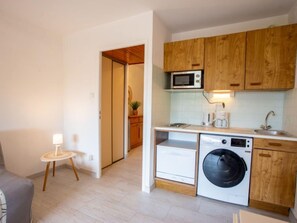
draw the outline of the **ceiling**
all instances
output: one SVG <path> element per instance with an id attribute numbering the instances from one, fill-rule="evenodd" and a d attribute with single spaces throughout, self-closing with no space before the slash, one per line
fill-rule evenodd
<path id="1" fill-rule="evenodd" d="M 110 58 L 121 63 L 126 64 L 132 65 L 133 64 L 139 64 L 144 63 L 144 45 L 137 45 L 139 46 L 135 46 L 124 48 L 114 50 L 106 51 L 102 52 L 102 55 Z"/>
<path id="2" fill-rule="evenodd" d="M 173 33 L 208 27 L 228 24 L 280 15 L 287 14 L 297 0 L 0 0 L 0 14 L 10 16 L 30 23 L 61 35 L 66 35 L 84 29 L 125 18 L 134 15 L 153 10 L 156 14 Z"/>

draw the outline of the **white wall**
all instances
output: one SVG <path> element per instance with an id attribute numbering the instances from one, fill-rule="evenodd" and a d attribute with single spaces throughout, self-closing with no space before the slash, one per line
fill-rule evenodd
<path id="1" fill-rule="evenodd" d="M 284 111 L 284 129 L 289 132 L 297 136 L 297 127 L 296 129 L 297 123 L 297 115 L 296 117 L 297 111 L 297 77 L 296 79 L 297 74 L 297 70 L 296 68 L 295 75 L 295 87 L 294 89 L 287 92 L 286 92 L 285 96 Z M 290 24 L 295 23 L 297 23 L 297 1 L 294 6 L 292 8 L 288 16 Z M 294 215 L 296 219 L 297 217 L 297 183 L 296 185 L 295 206 L 292 210 L 292 211 Z"/>
<path id="2" fill-rule="evenodd" d="M 154 14 L 153 21 L 153 66 L 152 89 L 152 127 L 164 125 L 168 123 L 170 118 L 170 94 L 169 94 L 163 90 L 166 88 L 167 81 L 165 73 L 163 71 L 163 67 L 164 43 L 169 41 L 171 34 L 158 17 Z M 150 169 L 147 170 L 150 176 L 150 182 L 151 188 L 154 184 L 154 176 L 153 172 L 154 162 L 154 132 L 153 127 L 150 132 L 151 136 L 151 142 L 152 140 L 150 151 Z"/>
<path id="3" fill-rule="evenodd" d="M 67 146 L 85 153 L 76 159 L 78 166 L 88 170 L 96 172 L 98 177 L 100 174 L 101 158 L 100 151 L 100 131 L 98 127 L 99 119 L 101 61 L 100 52 L 113 49 L 132 46 L 136 45 L 145 44 L 144 87 L 144 102 L 143 106 L 144 112 L 144 138 L 143 147 L 144 153 L 143 170 L 150 169 L 150 156 L 145 155 L 146 151 L 150 151 L 151 112 L 152 66 L 152 12 L 148 12 L 121 20 L 82 31 L 69 36 L 64 40 L 65 83 L 64 87 L 65 91 L 64 124 Z M 149 182 L 149 175 L 143 173 L 143 189 L 150 187 Z M 87 158 L 88 153 L 94 155 L 94 160 L 90 162 Z"/>
<path id="4" fill-rule="evenodd" d="M 283 118 L 284 92 L 237 92 L 234 98 L 232 98 L 226 102 L 226 109 L 230 114 L 230 126 L 235 127 L 258 128 L 264 121 L 266 114 L 271 110 L 275 110 L 276 116 L 270 118 L 269 123 L 275 129 L 283 129 Z M 201 93 L 183 93 L 181 94 L 175 93 L 171 95 L 171 115 L 170 122 L 183 122 L 195 124 L 201 124 L 203 116 L 203 112 L 215 112 L 215 106 L 207 104 Z M 271 25 L 284 25 L 288 23 L 288 15 L 280 16 L 238 23 L 192 31 L 172 34 L 172 40 L 179 40 L 200 37 L 205 37 L 224 34 L 233 33 L 268 27 Z"/>
<path id="5" fill-rule="evenodd" d="M 44 30 L 6 16 L 0 16 L 0 74 L 0 102 L 1 106 L 0 113 L 0 140 L 4 153 L 5 161 L 7 169 L 19 175 L 26 176 L 39 172 L 44 171 L 44 164 L 41 163 L 40 156 L 47 151 L 53 150 L 52 139 L 52 133 L 63 132 L 63 78 L 62 74 L 63 70 L 62 61 L 62 39 L 56 36 L 52 36 Z"/>
<path id="6" fill-rule="evenodd" d="M 230 112 L 230 127 L 251 128 L 259 128 L 262 123 L 263 125 L 267 113 L 272 110 L 275 112 L 276 116 L 270 117 L 268 123 L 275 129 L 282 129 L 283 106 L 284 96 L 285 92 L 236 92 L 234 97 L 229 98 L 231 99 L 224 99 L 226 111 Z M 215 112 L 215 105 L 208 104 L 200 91 L 196 93 L 172 93 L 171 100 L 171 111 L 170 122 L 173 123 L 177 122 L 184 123 L 189 123 L 198 125 L 202 125 L 203 112 Z"/>
<path id="7" fill-rule="evenodd" d="M 127 68 L 127 81 L 132 90 L 132 101 L 139 101 L 141 102 L 141 106 L 138 109 L 139 116 L 143 114 L 143 100 L 144 74 L 144 64 L 136 64 L 134 65 L 128 65 Z M 129 115 L 132 115 L 132 110 L 130 106 L 129 107 Z"/>
<path id="8" fill-rule="evenodd" d="M 163 90 L 168 87 L 166 87 L 167 83 L 167 76 L 164 72 L 163 69 L 164 43 L 170 41 L 171 35 L 170 31 L 168 29 L 156 15 L 154 15 L 153 22 L 153 81 L 153 87 L 152 91 L 153 97 L 153 126 L 158 126 L 162 125 L 167 124 L 170 118 L 170 94 L 169 94 Z"/>
<path id="9" fill-rule="evenodd" d="M 286 25 L 288 22 L 288 15 L 281 15 L 283 16 L 270 17 L 268 18 L 249 21 L 238 23 L 225 25 L 221 26 L 213 27 L 185 32 L 177 33 L 172 34 L 172 41 L 182 40 L 187 39 L 202 37 L 207 37 L 226 34 L 241 32 L 257 29 L 266 28 L 272 25 L 278 26 L 281 25 Z"/>

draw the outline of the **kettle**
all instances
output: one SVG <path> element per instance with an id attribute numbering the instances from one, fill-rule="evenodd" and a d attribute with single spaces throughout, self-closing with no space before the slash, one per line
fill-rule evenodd
<path id="1" fill-rule="evenodd" d="M 213 117 L 214 119 L 214 113 L 210 112 L 206 112 L 208 113 L 204 113 L 203 116 L 203 120 L 202 125 L 205 126 L 213 126 L 213 120 L 214 122 Z"/>
<path id="2" fill-rule="evenodd" d="M 225 111 L 216 111 L 215 113 L 214 126 L 217 128 L 228 128 L 229 126 L 229 113 Z"/>

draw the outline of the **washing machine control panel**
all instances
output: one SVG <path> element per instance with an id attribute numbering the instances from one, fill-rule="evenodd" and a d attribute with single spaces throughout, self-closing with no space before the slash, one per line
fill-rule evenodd
<path id="1" fill-rule="evenodd" d="M 234 148 L 250 150 L 252 149 L 252 138 L 246 137 L 235 136 L 217 135 L 206 135 L 206 133 L 203 137 L 203 144 L 209 144 L 209 146 L 217 146 L 221 148 Z"/>
<path id="2" fill-rule="evenodd" d="M 249 140 L 240 138 L 231 138 L 231 146 L 234 147 L 241 147 L 246 148 L 244 147 L 249 147 Z"/>

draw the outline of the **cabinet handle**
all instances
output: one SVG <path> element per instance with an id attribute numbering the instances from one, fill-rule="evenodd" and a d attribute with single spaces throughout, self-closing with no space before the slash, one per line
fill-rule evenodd
<path id="1" fill-rule="evenodd" d="M 192 66 L 200 66 L 200 63 L 195 63 L 197 64 L 192 64 Z"/>
<path id="2" fill-rule="evenodd" d="M 269 142 L 268 145 L 273 146 L 278 146 L 279 147 L 283 145 L 281 143 L 277 143 Z"/>
<path id="3" fill-rule="evenodd" d="M 272 156 L 269 154 L 262 154 L 262 153 L 258 155 L 261 157 L 266 157 L 270 158 Z"/>
<path id="4" fill-rule="evenodd" d="M 240 84 L 238 83 L 233 83 L 229 85 L 235 87 L 237 86 L 240 86 Z"/>
<path id="5" fill-rule="evenodd" d="M 262 84 L 261 82 L 253 82 L 249 84 L 252 86 L 258 86 Z"/>
<path id="6" fill-rule="evenodd" d="M 138 127 L 138 138 L 140 138 L 140 127 Z"/>

